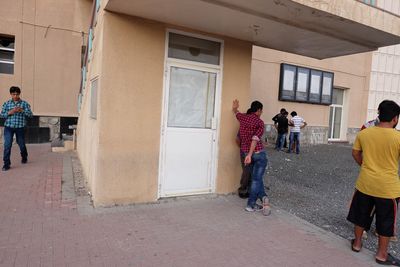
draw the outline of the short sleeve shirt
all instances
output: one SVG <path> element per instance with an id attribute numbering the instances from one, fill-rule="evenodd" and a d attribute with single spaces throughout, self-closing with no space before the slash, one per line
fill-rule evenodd
<path id="1" fill-rule="evenodd" d="M 294 116 L 291 120 L 292 121 L 294 126 L 292 127 L 291 128 L 291 132 L 300 132 L 300 128 L 303 124 L 304 123 L 304 119 L 298 116 Z"/>
<path id="2" fill-rule="evenodd" d="M 400 133 L 394 129 L 378 127 L 374 126 L 366 129 L 358 133 L 353 148 L 355 150 L 362 151 L 363 159 L 360 172 L 356 184 L 356 189 L 365 194 L 376 197 L 391 199 L 400 197 L 400 182 L 398 174 L 398 168 L 400 152 Z"/>

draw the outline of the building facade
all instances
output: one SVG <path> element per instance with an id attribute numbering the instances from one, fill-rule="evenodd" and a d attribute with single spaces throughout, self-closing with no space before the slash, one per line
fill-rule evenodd
<path id="1" fill-rule="evenodd" d="M 356 134 L 366 118 L 368 93 L 367 89 L 369 85 L 372 53 L 364 53 L 321 60 L 254 46 L 253 51 L 251 85 L 251 95 L 253 99 L 257 99 L 266 104 L 264 110 L 264 121 L 266 125 L 266 134 L 270 143 L 275 143 L 277 132 L 273 126 L 272 117 L 279 113 L 280 108 L 284 108 L 290 113 L 294 111 L 306 120 L 308 126 L 302 130 L 301 141 L 303 145 L 325 144 L 329 142 L 353 142 Z M 279 94 L 282 90 L 281 81 L 284 72 L 292 74 L 293 78 L 290 88 L 296 95 L 289 99 L 282 99 Z M 324 92 L 332 92 L 331 101 L 323 101 L 323 92 L 313 100 L 311 91 Z M 317 85 L 313 87 L 313 80 L 317 80 Z M 328 81 L 325 85 L 322 76 Z M 282 66 L 289 66 L 290 68 L 282 69 Z M 319 96 L 322 102 L 317 101 Z"/>
<path id="2" fill-rule="evenodd" d="M 95 205 L 106 205 L 151 202 L 164 197 L 214 193 L 221 194 L 233 192 L 238 187 L 240 168 L 238 150 L 234 141 L 238 124 L 231 111 L 232 99 L 240 99 L 240 110 L 245 111 L 252 100 L 257 99 L 264 103 L 263 119 L 268 130 L 271 118 L 283 105 L 289 110 L 297 110 L 309 123 L 308 142 L 318 144 L 331 139 L 350 140 L 366 116 L 372 51 L 380 47 L 400 43 L 400 19 L 392 14 L 365 4 L 361 1 L 314 1 L 310 0 L 282 1 L 206 1 L 164 0 L 142 1 L 102 0 L 94 6 L 85 65 L 83 73 L 77 143 L 78 153 Z M 350 113 L 338 124 L 335 114 Z"/>
<path id="3" fill-rule="evenodd" d="M 382 100 L 389 99 L 400 103 L 400 45 L 396 45 L 380 48 L 376 51 L 374 51 L 372 56 L 371 77 L 368 93 L 368 105 L 367 120 L 371 120 L 377 117 L 377 107 Z M 380 8 L 399 16 L 400 14 L 400 0 L 377 0 L 370 3 Z"/>
<path id="4" fill-rule="evenodd" d="M 22 90 L 22 98 L 30 103 L 35 117 L 28 122 L 26 137 L 28 142 L 34 143 L 39 142 L 48 142 L 58 137 L 62 133 L 68 132 L 68 124 L 76 124 L 78 115 L 77 108 L 77 102 L 81 78 L 80 72 L 82 61 L 82 47 L 86 47 L 92 0 L 60 0 L 56 1 L 40 0 L 0 0 L 0 102 L 2 103 L 10 98 L 9 91 L 10 86 L 19 86 Z M 3 124 L 1 120 L 0 129 Z"/>

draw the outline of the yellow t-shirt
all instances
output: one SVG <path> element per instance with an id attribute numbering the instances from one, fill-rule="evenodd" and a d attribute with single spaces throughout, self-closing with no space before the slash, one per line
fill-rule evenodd
<path id="1" fill-rule="evenodd" d="M 374 126 L 361 131 L 357 136 L 353 148 L 355 150 L 362 151 L 363 160 L 360 172 L 356 184 L 356 188 L 362 193 L 377 197 L 391 199 L 400 197 L 400 182 L 398 173 L 398 169 L 400 152 L 400 133 L 394 129 L 378 127 Z"/>

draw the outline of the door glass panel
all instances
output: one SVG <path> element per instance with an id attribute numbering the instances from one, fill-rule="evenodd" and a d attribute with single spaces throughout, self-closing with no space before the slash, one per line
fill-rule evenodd
<path id="1" fill-rule="evenodd" d="M 202 71 L 181 68 L 171 67 L 169 96 L 168 119 L 168 127 L 191 128 L 211 128 L 212 120 L 214 115 L 216 78 L 216 74 Z"/>
<path id="2" fill-rule="evenodd" d="M 343 105 L 343 100 L 344 90 L 334 88 L 333 91 L 332 104 Z"/>
<path id="3" fill-rule="evenodd" d="M 334 125 L 333 138 L 335 139 L 339 139 L 340 137 L 341 124 L 342 108 L 340 107 L 336 107 L 335 110 L 335 114 Z"/>

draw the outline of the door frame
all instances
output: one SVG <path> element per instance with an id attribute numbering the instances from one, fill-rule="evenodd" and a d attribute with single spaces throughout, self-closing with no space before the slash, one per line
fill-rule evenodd
<path id="1" fill-rule="evenodd" d="M 331 132 L 329 133 L 328 134 L 328 140 L 331 141 L 340 141 L 341 139 L 342 132 L 343 120 L 343 105 L 333 104 L 332 103 L 329 107 L 329 108 L 333 107 L 332 122 L 331 121 L 328 129 L 331 128 Z M 333 135 L 335 120 L 335 109 L 338 108 L 342 108 L 341 116 L 340 121 L 340 125 L 339 138 L 331 138 L 329 137 Z"/>
<path id="2" fill-rule="evenodd" d="M 328 132 L 328 137 L 328 141 L 332 141 L 334 142 L 346 140 L 346 134 L 348 125 L 347 124 L 347 117 L 348 97 L 348 88 L 334 86 L 334 90 L 335 89 L 343 91 L 343 101 L 341 105 L 337 104 L 333 104 L 329 105 L 329 113 L 331 107 L 341 107 L 342 109 L 341 117 L 340 126 L 339 138 L 329 138 L 331 136 L 331 132 Z M 335 118 L 335 114 L 334 112 L 332 117 L 333 123 Z M 331 125 L 329 124 L 330 122 L 328 118 L 328 120 L 328 131 Z M 331 130 L 333 131 L 333 127 Z"/>
<path id="3" fill-rule="evenodd" d="M 223 40 L 203 35 L 190 33 L 178 30 L 170 29 L 166 29 L 164 70 L 163 79 L 162 110 L 161 114 L 160 135 L 159 162 L 158 173 L 158 178 L 157 199 L 163 197 L 163 188 L 165 160 L 166 138 L 165 131 L 167 126 L 169 97 L 170 75 L 170 68 L 173 67 L 183 68 L 216 73 L 215 104 L 214 116 L 215 120 L 215 128 L 214 143 L 212 149 L 212 157 L 210 171 L 211 171 L 210 175 L 211 193 L 215 193 L 216 189 L 216 178 L 218 162 L 220 127 L 222 89 L 223 71 L 223 60 L 224 42 Z M 175 33 L 191 37 L 218 42 L 221 44 L 220 49 L 220 64 L 218 65 L 209 64 L 186 60 L 172 58 L 168 58 L 169 33 Z M 187 194 L 180 194 L 181 197 Z M 197 193 L 192 193 L 189 195 L 194 195 Z M 197 194 L 205 194 L 201 192 Z"/>

